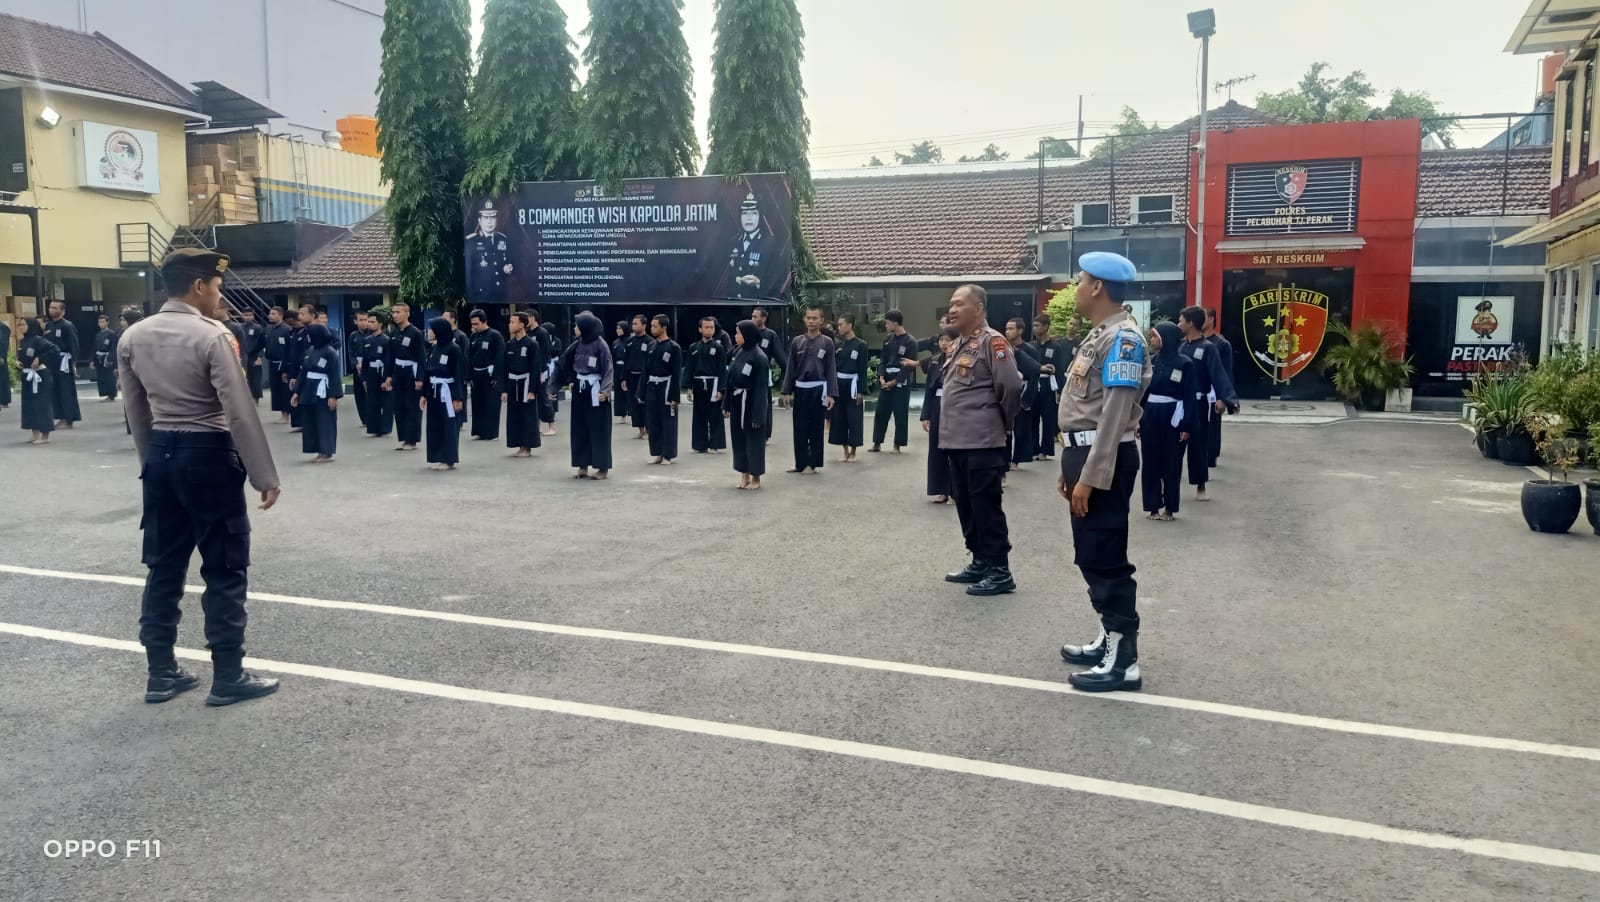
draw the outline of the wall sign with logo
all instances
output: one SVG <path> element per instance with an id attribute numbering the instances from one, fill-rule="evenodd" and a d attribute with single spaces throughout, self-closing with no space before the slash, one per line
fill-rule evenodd
<path id="1" fill-rule="evenodd" d="M 1356 227 L 1361 161 L 1354 159 L 1275 163 L 1258 163 L 1234 165 L 1228 167 L 1226 233 L 1230 235 L 1320 234 L 1353 232 Z"/>
<path id="2" fill-rule="evenodd" d="M 1249 355 L 1259 368 L 1276 383 L 1286 381 L 1308 368 L 1320 349 L 1326 333 L 1329 316 L 1330 297 L 1323 293 L 1305 288 L 1277 287 L 1247 295 L 1242 302 L 1243 330 Z"/>
<path id="3" fill-rule="evenodd" d="M 78 134 L 78 165 L 80 186 L 95 189 L 127 191 L 156 195 L 160 191 L 158 137 L 154 132 L 88 121 L 75 123 Z"/>
<path id="4" fill-rule="evenodd" d="M 1513 350 L 1512 335 L 1515 299 L 1511 297 L 1460 296 L 1457 300 L 1455 336 L 1445 371 L 1447 381 L 1461 381 L 1480 371 L 1493 371 L 1510 365 Z"/>

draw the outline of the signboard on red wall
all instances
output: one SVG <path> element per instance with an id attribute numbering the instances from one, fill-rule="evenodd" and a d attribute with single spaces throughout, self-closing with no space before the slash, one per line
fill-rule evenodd
<path id="1" fill-rule="evenodd" d="M 1229 236 L 1348 233 L 1356 230 L 1361 163 L 1356 159 L 1236 164 L 1228 167 L 1226 232 Z"/>

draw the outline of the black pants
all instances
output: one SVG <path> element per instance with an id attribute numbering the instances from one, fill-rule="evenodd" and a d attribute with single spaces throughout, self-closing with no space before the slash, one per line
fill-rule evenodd
<path id="1" fill-rule="evenodd" d="M 290 417 L 290 423 L 293 428 L 303 428 L 304 424 L 304 411 L 303 407 L 297 406 L 290 406 L 288 410 Z M 303 378 L 294 377 L 291 389 L 291 395 L 297 394 L 304 390 L 305 386 Z"/>
<path id="2" fill-rule="evenodd" d="M 463 411 L 454 410 L 454 404 L 462 399 L 453 397 L 449 405 L 440 400 L 438 389 L 434 388 L 430 393 L 426 413 L 426 459 L 429 464 L 439 463 L 453 465 L 459 463 L 460 436 Z M 459 384 L 451 384 L 453 392 L 460 389 Z"/>
<path id="3" fill-rule="evenodd" d="M 497 440 L 500 434 L 501 410 L 501 395 L 496 387 L 494 377 L 488 373 L 474 370 L 470 378 L 471 435 L 484 440 Z"/>
<path id="4" fill-rule="evenodd" d="M 0 407 L 9 406 L 12 402 L 12 392 L 9 375 L 9 347 L 0 346 L 0 373 L 6 374 L 0 381 Z"/>
<path id="5" fill-rule="evenodd" d="M 263 380 L 265 363 L 258 361 L 246 366 L 247 383 L 253 398 L 259 402 L 263 396 Z"/>
<path id="6" fill-rule="evenodd" d="M 363 419 L 368 434 L 376 436 L 389 435 L 394 429 L 394 407 L 395 393 L 382 391 L 383 375 L 368 370 L 357 382 L 365 384 L 365 404 L 367 411 Z"/>
<path id="7" fill-rule="evenodd" d="M 1020 463 L 1032 461 L 1037 452 L 1036 448 L 1039 428 L 1037 411 L 1031 408 L 1019 411 L 1011 437 L 1011 462 Z"/>
<path id="8" fill-rule="evenodd" d="M 591 400 L 590 388 L 580 384 L 573 394 L 570 421 L 570 450 L 572 466 L 579 468 L 591 468 L 606 471 L 612 468 L 612 411 L 609 399 L 596 405 Z"/>
<path id="9" fill-rule="evenodd" d="M 628 386 L 626 404 L 626 410 L 633 428 L 648 428 L 645 419 L 643 403 L 644 397 L 645 377 L 644 373 L 628 373 L 626 379 Z"/>
<path id="10" fill-rule="evenodd" d="M 173 646 L 176 642 L 185 580 L 191 556 L 198 547 L 201 559 L 200 573 L 206 588 L 201 598 L 208 649 L 233 651 L 243 647 L 247 618 L 245 608 L 251 530 L 243 487 L 247 475 L 227 433 L 152 431 L 141 470 L 143 502 L 143 562 L 149 568 L 141 606 L 139 641 L 146 646 Z"/>
<path id="11" fill-rule="evenodd" d="M 1034 406 L 1038 414 L 1037 420 L 1038 432 L 1036 453 L 1052 459 L 1055 455 L 1056 441 L 1059 430 L 1058 420 L 1059 412 L 1059 394 L 1049 389 L 1046 382 L 1039 390 Z"/>
<path id="12" fill-rule="evenodd" d="M 304 426 L 301 436 L 303 453 L 325 456 L 332 456 L 336 453 L 337 435 L 337 411 L 328 408 L 328 399 L 318 398 L 313 392 L 300 396 L 299 403 L 303 409 L 302 414 Z"/>
<path id="13" fill-rule="evenodd" d="M 840 396 L 830 414 L 828 440 L 830 444 L 856 448 L 863 444 L 864 434 L 864 406 L 862 397 L 852 398 L 847 396 L 848 380 L 840 380 Z"/>
<path id="14" fill-rule="evenodd" d="M 77 393 L 77 377 L 76 362 L 69 359 L 67 368 L 64 373 L 58 365 L 53 373 L 52 388 L 54 392 L 54 413 L 56 418 L 70 424 L 82 419 Z"/>
<path id="15" fill-rule="evenodd" d="M 894 447 L 905 447 L 908 443 L 909 404 L 911 389 L 909 385 L 902 384 L 894 388 L 881 391 L 874 417 L 873 444 L 880 445 L 884 441 L 891 416 L 893 417 L 895 429 L 894 438 Z"/>
<path id="16" fill-rule="evenodd" d="M 1222 436 L 1223 416 L 1212 410 L 1209 426 L 1209 466 L 1213 468 L 1217 466 L 1220 455 Z"/>
<path id="17" fill-rule="evenodd" d="M 1146 512 L 1153 513 L 1163 509 L 1174 514 L 1179 511 L 1181 491 L 1184 445 L 1179 439 L 1178 429 L 1170 425 L 1175 404 L 1165 403 L 1149 404 L 1144 410 L 1140 427 L 1142 459 L 1141 479 L 1143 507 Z"/>
<path id="18" fill-rule="evenodd" d="M 523 397 L 519 397 L 522 383 L 508 379 L 510 387 L 509 397 L 506 403 L 506 446 L 513 449 L 538 448 L 543 446 L 538 416 L 539 406 L 535 388 Z M 536 373 L 530 376 L 529 385 L 540 375 Z"/>
<path id="19" fill-rule="evenodd" d="M 393 389 L 390 393 L 393 403 L 397 439 L 403 444 L 416 444 L 421 441 L 422 425 L 422 411 L 419 407 L 420 392 L 415 385 L 415 378 L 407 368 L 398 368 L 392 380 Z"/>
<path id="20" fill-rule="evenodd" d="M 721 403 L 713 400 L 712 380 L 696 377 L 691 380 L 693 406 L 691 428 L 691 448 L 697 452 L 724 449 L 727 445 L 725 425 Z M 720 378 L 716 383 L 719 392 L 723 390 Z"/>
<path id="21" fill-rule="evenodd" d="M 117 394 L 117 376 L 115 368 L 109 365 L 105 366 L 96 363 L 95 368 L 98 395 L 103 398 L 115 399 Z"/>
<path id="22" fill-rule="evenodd" d="M 795 467 L 798 471 L 810 468 L 821 469 L 824 465 L 824 423 L 828 414 L 823 402 L 827 396 L 825 386 L 813 388 L 796 388 L 792 400 L 792 409 Z"/>
<path id="23" fill-rule="evenodd" d="M 936 408 L 923 420 L 930 424 L 929 433 L 929 448 L 926 472 L 927 495 L 932 496 L 948 496 L 950 492 L 950 461 L 947 453 L 940 448 L 938 441 L 938 412 Z M 933 403 L 938 403 L 936 398 Z"/>
<path id="24" fill-rule="evenodd" d="M 367 395 L 368 391 L 365 377 L 358 371 L 353 378 L 353 386 L 352 390 L 353 400 L 360 423 L 365 427 L 367 423 L 368 411 Z"/>
<path id="25" fill-rule="evenodd" d="M 955 503 L 966 545 L 976 561 L 1008 566 L 1010 546 L 1007 523 L 1002 504 L 1002 480 L 1009 466 L 1005 448 L 947 450 L 950 494 Z"/>
<path id="26" fill-rule="evenodd" d="M 766 439 L 765 430 L 761 425 L 752 428 L 747 425 L 740 399 L 736 397 L 732 406 L 729 421 L 732 443 L 733 469 L 738 473 L 760 478 L 765 473 L 766 453 Z"/>
<path id="27" fill-rule="evenodd" d="M 669 382 L 647 382 L 644 387 L 642 406 L 648 435 L 648 443 L 651 456 L 672 460 L 678 456 L 678 426 L 677 409 L 671 404 L 678 399 L 669 394 Z"/>
<path id="28" fill-rule="evenodd" d="M 1087 585 L 1091 604 L 1100 617 L 1102 626 L 1107 632 L 1136 633 L 1140 623 L 1136 608 L 1135 568 L 1127 558 L 1130 501 L 1139 467 L 1137 446 L 1132 441 L 1119 444 L 1111 489 L 1092 491 L 1086 517 L 1070 516 L 1075 551 L 1074 562 L 1079 568 Z M 1062 473 L 1069 488 L 1075 486 L 1090 449 L 1068 447 L 1062 455 Z"/>
<path id="29" fill-rule="evenodd" d="M 1214 416 L 1203 396 L 1196 402 L 1202 406 L 1201 416 L 1196 418 L 1197 432 L 1191 436 L 1186 448 L 1189 483 L 1203 489 L 1209 480 L 1210 436 Z"/>
<path id="30" fill-rule="evenodd" d="M 284 378 L 283 365 L 281 361 L 270 361 L 266 362 L 270 403 L 270 410 L 277 412 L 286 412 L 290 410 L 289 401 L 292 393 Z"/>

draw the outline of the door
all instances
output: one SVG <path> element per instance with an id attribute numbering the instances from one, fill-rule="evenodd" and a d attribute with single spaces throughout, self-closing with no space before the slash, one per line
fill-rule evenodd
<path id="1" fill-rule="evenodd" d="M 1342 268 L 1231 270 L 1224 273 L 1221 323 L 1222 333 L 1233 347 L 1232 373 L 1238 397 L 1325 400 L 1336 396 L 1322 366 L 1328 324 L 1333 321 L 1351 323 L 1354 270 Z"/>

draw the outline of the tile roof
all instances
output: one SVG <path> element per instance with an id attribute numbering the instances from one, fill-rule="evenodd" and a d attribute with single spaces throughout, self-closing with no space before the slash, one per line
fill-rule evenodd
<path id="1" fill-rule="evenodd" d="M 90 34 L 0 13 L 0 73 L 28 80 L 103 93 L 192 110 L 198 109 L 198 102 L 194 93 L 99 33 Z"/>
<path id="2" fill-rule="evenodd" d="M 1037 272 L 1026 240 L 1038 224 L 1040 200 L 1037 169 L 987 173 L 882 175 L 818 180 L 816 204 L 802 215 L 802 226 L 812 248 L 832 278 L 904 275 L 999 275 Z M 1182 222 L 1187 214 L 1188 144 L 1197 120 L 1189 120 L 1151 136 L 1108 161 L 1090 161 L 1045 169 L 1044 220 L 1047 226 L 1071 225 L 1076 203 L 1104 201 L 1111 197 L 1114 179 L 1118 223 L 1127 221 L 1133 194 L 1173 194 L 1174 220 Z M 1233 101 L 1210 114 L 1211 127 L 1249 127 L 1276 124 L 1274 120 Z"/>
<path id="3" fill-rule="evenodd" d="M 1546 146 L 1513 149 L 1509 155 L 1502 148 L 1425 151 L 1419 161 L 1418 216 L 1548 213 L 1550 205 L 1550 172 L 1552 149 Z"/>
<path id="4" fill-rule="evenodd" d="M 380 211 L 352 227 L 348 233 L 331 241 L 292 267 L 243 266 L 232 269 L 254 290 L 355 289 L 362 290 L 390 290 L 398 287 L 398 272 L 391 249 L 391 231 L 385 214 Z"/>

